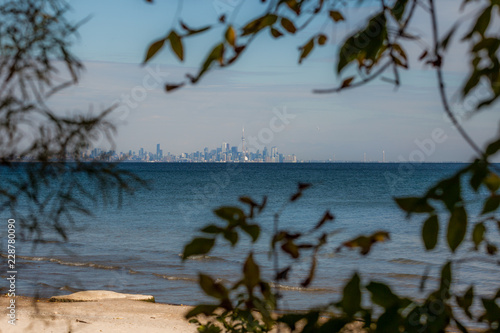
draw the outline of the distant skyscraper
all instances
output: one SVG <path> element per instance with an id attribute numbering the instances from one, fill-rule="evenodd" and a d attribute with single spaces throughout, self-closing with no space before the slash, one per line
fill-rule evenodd
<path id="1" fill-rule="evenodd" d="M 241 137 L 242 143 L 242 152 L 244 156 L 246 152 L 245 147 L 245 141 L 244 130 L 244 126 L 242 129 L 242 139 Z"/>
<path id="2" fill-rule="evenodd" d="M 162 159 L 162 152 L 160 148 L 160 144 L 158 142 L 156 149 L 156 159 L 158 160 Z"/>

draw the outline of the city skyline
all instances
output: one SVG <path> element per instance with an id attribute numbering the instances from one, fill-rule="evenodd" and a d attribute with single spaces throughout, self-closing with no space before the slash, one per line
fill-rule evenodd
<path id="1" fill-rule="evenodd" d="M 74 49 L 81 57 L 86 69 L 78 85 L 62 94 L 56 94 L 49 104 L 64 113 L 76 106 L 85 110 L 90 104 L 99 109 L 117 105 L 114 115 L 119 126 L 115 141 L 117 150 L 137 150 L 153 142 L 166 142 L 172 154 L 196 150 L 200 147 L 220 145 L 220 141 L 237 142 L 240 134 L 233 130 L 244 125 L 246 135 L 257 137 L 260 132 L 269 127 L 274 116 L 273 109 L 287 107 L 288 112 L 296 117 L 278 133 L 274 133 L 272 144 L 287 152 L 292 152 L 306 160 L 328 160 L 335 154 L 339 160 L 364 160 L 363 153 L 367 151 L 368 159 L 378 159 L 381 151 L 386 150 L 388 160 L 410 159 L 412 152 L 419 149 L 415 142 L 429 139 L 436 129 L 444 131 L 447 139 L 437 145 L 433 154 L 425 155 L 425 162 L 454 161 L 470 161 L 475 155 L 445 116 L 435 86 L 433 68 L 414 67 L 410 70 L 401 72 L 401 85 L 396 92 L 389 83 L 378 80 L 358 89 L 335 94 L 319 95 L 312 93 L 313 89 L 330 87 L 337 81 L 333 69 L 335 60 L 332 56 L 342 41 L 328 30 L 329 43 L 315 50 L 301 66 L 297 66 L 296 48 L 308 34 L 297 34 L 296 39 L 286 38 L 275 40 L 263 35 L 255 40 L 256 47 L 230 68 L 211 72 L 197 84 L 168 94 L 164 90 L 165 83 L 179 81 L 188 73 L 196 73 L 203 60 L 204 43 L 190 45 L 184 62 L 180 63 L 166 51 L 160 53 L 146 66 L 141 66 L 146 51 L 152 40 L 164 33 L 164 28 L 174 21 L 170 14 L 167 19 L 164 13 L 175 13 L 175 3 L 156 3 L 146 6 L 141 3 L 125 2 L 118 7 L 110 3 L 89 0 L 84 2 L 74 2 L 74 20 L 80 20 L 88 16 L 93 17 L 79 29 L 81 37 L 75 44 Z M 494 112 L 485 111 L 470 117 L 468 103 L 453 99 L 453 112 L 480 147 L 484 147 L 487 141 L 496 134 L 498 127 Z M 466 49 L 462 43 L 450 43 L 447 61 L 443 70 L 450 96 L 459 91 L 469 69 L 463 67 L 462 56 Z M 211 2 L 195 1 L 185 4 L 190 24 L 197 26 L 211 15 L 217 15 Z M 459 11 L 459 4 L 450 0 L 444 0 L 437 5 L 445 7 L 450 19 Z M 360 9 L 351 9 L 360 15 L 359 20 L 378 9 L 367 3 Z M 422 27 L 422 37 L 430 33 L 423 15 L 417 14 L 415 18 L 416 24 Z M 408 49 L 409 62 L 418 63 L 419 49 Z M 254 10 L 250 1 L 239 14 L 242 21 Z M 110 23 L 125 34 L 118 39 L 106 29 Z M 337 27 L 340 36 L 353 28 L 340 23 Z M 448 17 L 443 16 L 443 31 L 447 29 Z M 259 48 L 269 50 L 264 57 L 258 53 Z M 312 27 L 321 30 L 321 24 L 313 22 Z M 135 19 L 138 24 L 131 26 L 128 22 Z M 215 40 L 218 35 L 209 35 Z"/>

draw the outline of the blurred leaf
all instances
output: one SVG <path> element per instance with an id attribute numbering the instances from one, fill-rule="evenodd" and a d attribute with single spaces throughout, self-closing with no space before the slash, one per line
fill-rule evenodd
<path id="1" fill-rule="evenodd" d="M 291 257 L 295 259 L 299 257 L 300 256 L 299 249 L 295 243 L 291 240 L 290 239 L 283 243 L 281 247 L 284 252 L 288 253 Z"/>
<path id="2" fill-rule="evenodd" d="M 289 266 L 282 270 L 283 271 L 278 272 L 275 279 L 279 281 L 282 280 L 286 280 L 288 279 L 288 275 L 291 270 L 291 266 Z"/>
<path id="3" fill-rule="evenodd" d="M 391 11 L 393 16 L 399 21 L 401 20 L 404 14 L 405 9 L 408 2 L 408 0 L 397 0 L 394 5 Z"/>
<path id="4" fill-rule="evenodd" d="M 492 6 L 487 6 L 482 13 L 478 16 L 475 24 L 471 30 L 464 38 L 464 39 L 468 39 L 472 37 L 475 32 L 479 33 L 483 38 L 486 31 L 486 30 L 490 23 L 491 16 Z"/>
<path id="5" fill-rule="evenodd" d="M 429 213 L 434 211 L 434 208 L 430 205 L 428 204 L 426 199 L 417 197 L 408 197 L 406 198 L 396 198 L 394 199 L 401 209 L 407 212 L 408 213 Z"/>
<path id="6" fill-rule="evenodd" d="M 200 286 L 205 293 L 209 296 L 222 300 L 227 298 L 228 296 L 228 292 L 226 288 L 221 284 L 220 283 L 216 283 L 214 279 L 213 280 L 210 276 L 203 274 L 199 274 L 199 280 Z"/>
<path id="7" fill-rule="evenodd" d="M 179 36 L 175 31 L 173 31 L 169 34 L 168 38 L 172 49 L 177 56 L 180 61 L 184 61 L 184 52 L 181 38 Z"/>
<path id="8" fill-rule="evenodd" d="M 314 257 L 313 255 L 311 265 L 308 276 L 307 277 L 304 281 L 301 282 L 301 286 L 304 287 L 308 287 L 311 283 L 314 278 L 317 263 L 315 255 Z"/>
<path id="9" fill-rule="evenodd" d="M 180 88 L 185 85 L 185 83 L 182 83 L 178 84 L 169 84 L 165 85 L 165 90 L 168 92 L 170 92 L 179 88 Z"/>
<path id="10" fill-rule="evenodd" d="M 485 320 L 491 323 L 499 322 L 500 314 L 500 309 L 496 302 L 494 298 L 493 299 L 481 298 L 485 312 L 481 317 L 480 320 Z M 491 331 L 494 332 L 496 331 Z"/>
<path id="11" fill-rule="evenodd" d="M 255 207 L 259 205 L 254 201 L 254 200 L 249 197 L 247 197 L 243 196 L 239 198 L 239 201 L 248 205 L 252 207 Z"/>
<path id="12" fill-rule="evenodd" d="M 444 50 L 446 50 L 448 46 L 450 41 L 457 30 L 458 26 L 458 24 L 455 24 L 449 31 L 443 39 L 440 44 L 440 47 Z"/>
<path id="13" fill-rule="evenodd" d="M 301 191 L 302 191 L 311 187 L 313 185 L 309 183 L 298 183 L 298 190 Z"/>
<path id="14" fill-rule="evenodd" d="M 494 195 L 492 196 L 491 196 L 486 200 L 482 211 L 481 214 L 486 214 L 497 210 L 500 205 L 500 196 Z"/>
<path id="15" fill-rule="evenodd" d="M 386 18 L 383 10 L 371 18 L 365 28 L 348 37 L 340 49 L 339 52 L 337 67 L 337 73 L 340 74 L 345 67 L 352 62 L 357 59 L 360 67 L 372 68 L 378 62 L 387 34 Z"/>
<path id="16" fill-rule="evenodd" d="M 449 220 L 447 234 L 447 241 L 450 248 L 453 253 L 462 242 L 465 236 L 467 228 L 467 215 L 466 211 L 464 207 L 460 206 L 455 208 L 452 213 Z"/>
<path id="17" fill-rule="evenodd" d="M 270 30 L 272 35 L 274 38 L 278 38 L 283 36 L 283 33 L 278 30 L 274 28 L 270 28 L 272 29 Z"/>
<path id="18" fill-rule="evenodd" d="M 470 179 L 470 184 L 473 189 L 477 192 L 479 188 L 484 181 L 488 174 L 488 170 L 484 162 L 483 162 L 479 160 L 475 160 L 471 167 L 472 175 Z"/>
<path id="19" fill-rule="evenodd" d="M 259 225 L 255 224 L 243 224 L 239 227 L 245 232 L 252 238 L 252 242 L 256 242 L 258 239 L 260 235 L 261 229 Z"/>
<path id="20" fill-rule="evenodd" d="M 342 328 L 343 328 L 350 322 L 346 320 L 347 319 L 335 317 L 331 318 L 320 327 L 318 333 L 325 333 L 340 332 Z"/>
<path id="21" fill-rule="evenodd" d="M 244 26 L 242 30 L 243 30 L 242 36 L 245 36 L 258 33 L 260 31 L 265 28 L 269 26 L 271 26 L 277 21 L 278 17 L 274 14 L 267 14 L 254 20 L 249 23 L 245 26 Z"/>
<path id="22" fill-rule="evenodd" d="M 331 19 L 335 22 L 343 21 L 345 20 L 343 16 L 340 12 L 336 11 L 329 11 L 329 15 Z"/>
<path id="23" fill-rule="evenodd" d="M 360 236 L 356 238 L 349 241 L 343 243 L 342 246 L 350 248 L 360 248 L 360 254 L 364 255 L 368 254 L 371 249 L 372 245 L 378 242 L 383 242 L 390 238 L 389 233 L 384 231 L 380 231 L 368 236 Z"/>
<path id="24" fill-rule="evenodd" d="M 327 36 L 323 34 L 319 34 L 318 37 L 318 44 L 320 45 L 324 45 L 327 41 Z"/>
<path id="25" fill-rule="evenodd" d="M 163 38 L 161 39 L 156 41 L 152 43 L 148 49 L 147 53 L 143 62 L 144 63 L 148 62 L 159 50 L 163 47 L 166 40 L 167 39 Z"/>
<path id="26" fill-rule="evenodd" d="M 224 238 L 228 240 L 231 244 L 231 246 L 235 246 L 238 241 L 238 233 L 232 230 L 225 230 L 223 233 Z"/>
<path id="27" fill-rule="evenodd" d="M 215 240 L 210 238 L 194 238 L 191 242 L 185 246 L 182 258 L 184 260 L 191 256 L 200 255 L 208 253 L 211 250 L 215 243 Z"/>
<path id="28" fill-rule="evenodd" d="M 300 65 L 304 59 L 308 56 L 313 49 L 314 47 L 314 38 L 311 38 L 305 45 L 300 48 L 302 51 L 300 55 L 299 62 Z"/>
<path id="29" fill-rule="evenodd" d="M 356 272 L 351 279 L 344 288 L 343 293 L 343 298 L 338 304 L 344 311 L 349 318 L 352 318 L 357 312 L 361 310 L 361 299 L 360 280 L 359 276 Z"/>
<path id="30" fill-rule="evenodd" d="M 188 27 L 185 23 L 181 21 L 180 23 L 182 28 L 188 32 L 187 36 L 195 35 L 206 31 L 212 28 L 210 27 L 212 26 L 206 26 L 201 28 L 195 29 Z"/>
<path id="31" fill-rule="evenodd" d="M 290 33 L 294 35 L 297 30 L 293 22 L 288 19 L 284 17 L 281 18 L 281 23 L 282 27 Z"/>
<path id="32" fill-rule="evenodd" d="M 377 325 L 375 333 L 398 332 L 400 332 L 399 323 L 401 317 L 396 306 L 391 308 L 387 308 L 385 312 L 379 317 L 377 321 Z"/>
<path id="33" fill-rule="evenodd" d="M 484 236 L 486 229 L 484 225 L 484 223 L 479 223 L 477 224 L 476 224 L 473 230 L 472 237 L 473 241 L 475 245 L 476 250 L 481 242 L 484 240 Z"/>
<path id="34" fill-rule="evenodd" d="M 260 269 L 258 265 L 254 262 L 253 255 L 254 254 L 250 253 L 245 263 L 243 268 L 244 278 L 244 282 L 247 287 L 251 290 L 252 289 L 259 284 L 260 280 Z"/>
<path id="35" fill-rule="evenodd" d="M 326 211 L 325 213 L 318 223 L 315 225 L 314 230 L 316 230 L 320 228 L 328 221 L 332 221 L 334 218 L 334 216 L 329 212 L 331 211 Z"/>
<path id="36" fill-rule="evenodd" d="M 224 206 L 214 210 L 214 213 L 219 217 L 227 221 L 230 225 L 234 225 L 245 220 L 245 215 L 243 211 L 239 208 L 238 207 Z"/>
<path id="37" fill-rule="evenodd" d="M 200 230 L 205 233 L 214 234 L 222 233 L 224 230 L 224 229 L 219 227 L 215 225 L 209 225 Z"/>
<path id="38" fill-rule="evenodd" d="M 438 289 L 442 292 L 440 294 L 443 299 L 445 299 L 449 298 L 449 292 L 452 282 L 452 277 L 451 262 L 447 262 L 443 267 L 441 273 L 440 288 Z"/>
<path id="39" fill-rule="evenodd" d="M 491 255 L 495 255 L 498 251 L 498 247 L 494 245 L 495 244 L 487 243 L 486 249 L 488 254 Z"/>
<path id="40" fill-rule="evenodd" d="M 497 174 L 493 173 L 491 173 L 484 179 L 484 183 L 488 188 L 491 192 L 495 192 L 499 189 L 500 185 L 500 178 Z"/>
<path id="41" fill-rule="evenodd" d="M 233 27 L 231 26 L 229 26 L 226 31 L 225 36 L 226 39 L 229 44 L 230 45 L 234 47 L 236 42 L 236 33 Z"/>
<path id="42" fill-rule="evenodd" d="M 381 306 L 386 309 L 394 306 L 398 305 L 400 300 L 398 296 L 395 295 L 387 285 L 381 283 L 375 282 L 370 282 L 366 287 L 371 294 L 372 301 L 376 304 Z"/>
<path id="43" fill-rule="evenodd" d="M 348 78 L 347 78 L 342 82 L 341 89 L 345 88 L 349 86 L 350 86 L 350 85 L 355 78 L 356 77 L 352 76 Z"/>
<path id="44" fill-rule="evenodd" d="M 432 215 L 425 221 L 422 230 L 422 238 L 424 242 L 424 244 L 427 250 L 431 250 L 435 248 L 436 245 L 438 240 L 439 230 L 439 223 L 438 218 L 436 215 Z"/>
<path id="45" fill-rule="evenodd" d="M 455 297 L 457 304 L 463 309 L 467 316 L 471 319 L 473 318 L 471 313 L 469 309 L 472 305 L 474 297 L 474 290 L 473 286 L 471 286 L 462 297 L 461 297 L 457 295 Z"/>

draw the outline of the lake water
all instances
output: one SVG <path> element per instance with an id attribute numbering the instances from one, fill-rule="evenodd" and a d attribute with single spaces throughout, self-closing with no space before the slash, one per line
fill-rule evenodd
<path id="1" fill-rule="evenodd" d="M 325 164 L 169 164 L 159 163 L 137 164 L 130 163 L 122 166 L 150 182 L 150 189 L 139 189 L 135 195 L 125 197 L 121 208 L 92 206 L 93 216 L 78 216 L 78 224 L 81 228 L 70 232 L 68 243 L 40 243 L 35 248 L 30 244 L 17 243 L 18 267 L 18 294 L 47 296 L 67 294 L 77 290 L 104 289 L 120 292 L 150 294 L 160 303 L 195 304 L 205 298 L 197 285 L 197 273 L 202 271 L 224 281 L 235 281 L 247 252 L 252 249 L 266 276 L 271 276 L 271 264 L 268 254 L 273 215 L 296 190 L 298 181 L 314 184 L 301 199 L 286 208 L 280 220 L 280 227 L 302 232 L 313 227 L 328 208 L 336 217 L 328 226 L 327 230 L 339 230 L 319 254 L 318 271 L 314 283 L 307 289 L 299 287 L 299 280 L 307 275 L 310 262 L 301 260 L 291 274 L 293 278 L 281 285 L 284 295 L 282 306 L 299 309 L 338 300 L 338 294 L 355 270 L 360 272 L 364 282 L 371 280 L 388 282 L 398 292 L 415 297 L 425 296 L 419 292 L 420 277 L 429 269 L 428 288 L 436 285 L 441 265 L 451 256 L 444 243 L 443 226 L 438 249 L 431 252 L 424 252 L 420 236 L 422 216 L 408 220 L 392 200 L 394 196 L 420 195 L 437 180 L 453 174 L 462 164 L 335 163 Z M 211 210 L 222 205 L 238 204 L 238 196 L 249 196 L 260 202 L 265 195 L 269 198 L 268 207 L 257 220 L 263 229 L 261 240 L 254 245 L 245 237 L 235 249 L 220 241 L 214 253 L 182 262 L 180 256 L 184 245 L 207 223 L 219 222 Z M 499 265 L 463 245 L 457 256 L 455 281 L 461 290 L 471 283 L 476 285 L 476 293 L 488 295 L 499 288 Z M 358 235 L 367 234 L 385 229 L 391 233 L 391 241 L 375 245 L 369 255 L 363 256 L 354 250 L 335 251 L 340 243 Z M 480 211 L 480 195 L 468 191 L 466 196 L 474 216 Z M 2 219 L 15 218 L 2 211 Z M 7 247 L 2 236 L 2 249 Z"/>

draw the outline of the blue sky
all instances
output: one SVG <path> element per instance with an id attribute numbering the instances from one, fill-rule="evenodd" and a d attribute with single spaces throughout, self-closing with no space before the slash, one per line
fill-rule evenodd
<path id="1" fill-rule="evenodd" d="M 425 161 L 468 161 L 473 154 L 443 115 L 436 88 L 434 72 L 416 61 L 422 50 L 413 44 L 408 50 L 413 69 L 402 76 L 403 86 L 396 90 L 385 82 L 377 81 L 365 87 L 337 94 L 319 95 L 311 93 L 313 89 L 333 86 L 337 80 L 334 70 L 335 61 L 334 54 L 345 33 L 355 28 L 360 20 L 376 10 L 368 4 L 362 9 L 352 8 L 344 12 L 349 24 L 327 25 L 324 32 L 331 38 L 327 46 L 317 49 L 301 66 L 297 65 L 298 55 L 297 47 L 302 44 L 316 31 L 323 28 L 323 20 L 313 23 L 310 29 L 296 36 L 273 40 L 264 32 L 235 66 L 211 72 L 197 85 L 168 94 L 151 77 L 151 71 L 160 72 L 165 82 L 180 82 L 186 72 L 195 73 L 206 52 L 224 32 L 220 29 L 186 43 L 186 61 L 179 63 L 168 50 L 159 53 L 147 67 L 140 66 L 149 44 L 167 33 L 177 13 L 177 1 L 155 1 L 152 5 L 140 0 L 104 1 L 88 0 L 70 2 L 73 7 L 71 18 L 75 20 L 91 17 L 80 29 L 80 36 L 73 50 L 84 62 L 86 69 L 78 85 L 60 93 L 51 103 L 64 111 L 93 109 L 98 110 L 118 102 L 122 104 L 115 116 L 120 125 L 116 140 L 118 150 L 137 150 L 142 147 L 152 152 L 159 142 L 165 152 L 176 154 L 217 147 L 223 142 L 239 145 L 243 125 L 246 135 L 256 137 L 268 129 L 277 109 L 295 116 L 284 129 L 274 134 L 267 147 L 277 146 L 280 152 L 287 154 L 295 153 L 301 159 L 329 159 L 361 161 L 365 152 L 369 160 L 381 160 L 384 149 L 388 160 L 395 161 L 423 156 Z M 243 0 L 193 0 L 184 2 L 181 15 L 189 26 L 198 27 L 214 21 L 221 10 L 230 11 Z M 478 143 L 483 143 L 497 133 L 497 117 L 493 108 L 464 121 L 464 125 Z M 456 45 L 450 53 L 446 73 L 450 94 L 457 90 L 467 71 L 463 66 L 464 46 Z M 443 32 L 450 25 L 457 11 L 457 1 L 443 0 L 439 2 Z M 262 10 L 258 1 L 245 1 L 239 11 L 229 17 L 236 22 L 243 21 Z M 428 142 L 437 128 L 443 131 L 445 139 L 435 144 L 435 149 L 422 155 L 414 151 L 422 151 L 418 143 Z M 414 22 L 414 32 L 428 37 L 428 21 L 421 12 Z M 460 115 L 465 108 L 455 97 L 451 102 Z M 134 92 L 139 99 L 130 98 Z M 149 89 L 144 88 L 145 79 Z"/>

